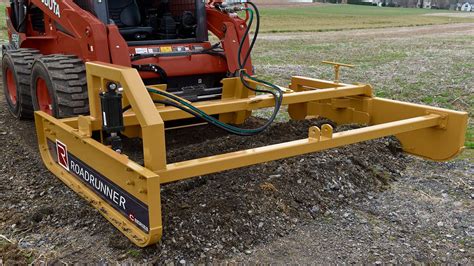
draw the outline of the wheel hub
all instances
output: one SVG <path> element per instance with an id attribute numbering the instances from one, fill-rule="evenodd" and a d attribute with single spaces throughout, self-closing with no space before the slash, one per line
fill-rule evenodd
<path id="1" fill-rule="evenodd" d="M 44 112 L 50 114 L 48 115 L 52 115 L 52 100 L 49 94 L 48 88 L 45 80 L 41 78 L 38 78 L 36 82 L 36 92 L 38 101 L 39 109 Z"/>
<path id="2" fill-rule="evenodd" d="M 9 98 L 12 104 L 15 105 L 17 104 L 17 90 L 16 83 L 13 72 L 10 68 L 7 68 L 6 71 L 6 77 L 7 85 L 6 83 Z"/>

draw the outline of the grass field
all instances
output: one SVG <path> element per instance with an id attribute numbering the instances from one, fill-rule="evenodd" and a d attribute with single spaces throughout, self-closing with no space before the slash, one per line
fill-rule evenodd
<path id="1" fill-rule="evenodd" d="M 466 22 L 473 22 L 474 18 L 454 18 L 439 16 L 424 16 L 428 14 L 448 12 L 448 11 L 433 10 L 409 8 L 382 8 L 369 6 L 349 5 L 320 5 L 316 6 L 310 6 L 286 8 L 265 8 L 261 10 L 263 32 L 293 32 L 302 31 L 306 32 L 331 31 L 354 29 L 379 28 L 407 26 L 412 26 Z"/>
<path id="2" fill-rule="evenodd" d="M 455 18 L 439 16 L 424 16 L 428 14 L 449 12 L 447 11 L 407 8 L 382 8 L 369 6 L 349 5 L 314 5 L 316 6 L 293 7 L 261 7 L 262 25 L 262 32 L 300 32 L 337 31 L 342 30 L 355 29 L 378 28 L 408 26 L 428 25 L 464 22 L 474 22 L 474 18 Z M 0 12 L 0 24 L 2 29 L 5 29 L 5 16 L 4 12 Z M 1 2 L 0 9 L 4 10 L 5 4 Z"/>

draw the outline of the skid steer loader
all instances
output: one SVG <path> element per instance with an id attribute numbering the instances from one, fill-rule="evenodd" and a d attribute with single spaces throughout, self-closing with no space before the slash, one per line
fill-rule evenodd
<path id="1" fill-rule="evenodd" d="M 391 135 L 399 139 L 405 152 L 433 160 L 448 160 L 456 156 L 463 148 L 468 117 L 467 113 L 384 99 L 374 97 L 372 86 L 363 84 L 347 84 L 339 81 L 339 69 L 348 65 L 328 62 L 335 67 L 336 80 L 331 81 L 295 76 L 288 87 L 277 86 L 255 77 L 250 54 L 258 36 L 260 17 L 256 5 L 248 1 L 199 0 L 11 0 L 6 12 L 10 44 L 3 46 L 3 79 L 7 105 L 12 115 L 18 118 L 35 118 L 40 153 L 47 168 L 103 214 L 109 221 L 138 246 L 146 246 L 158 242 L 162 235 L 160 185 L 217 172 L 342 146 Z M 287 105 L 290 117 L 295 120 L 324 116 L 338 124 L 358 123 L 367 127 L 336 133 L 330 125 L 309 127 L 307 138 L 268 146 L 174 163 L 167 163 L 164 131 L 176 126 L 176 122 L 187 125 L 203 121 L 233 134 L 251 136 L 264 131 L 274 120 L 283 105 Z M 143 163 L 133 162 L 122 148 L 123 138 L 141 138 L 143 145 Z M 256 109 L 273 108 L 272 116 L 260 128 L 239 128 Z M 208 37 L 211 32 L 219 40 L 213 45 Z M 252 25 L 256 25 L 254 37 L 250 39 L 249 32 Z"/>

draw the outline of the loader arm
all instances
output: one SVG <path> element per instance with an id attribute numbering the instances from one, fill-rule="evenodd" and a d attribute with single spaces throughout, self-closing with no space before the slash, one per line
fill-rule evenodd
<path id="1" fill-rule="evenodd" d="M 110 55 L 108 45 L 103 45 L 108 43 L 108 36 L 106 26 L 96 17 L 90 13 L 82 9 L 71 0 L 52 0 L 48 1 L 36 0 L 30 0 L 27 5 L 31 8 L 32 4 L 44 13 L 44 32 L 38 32 L 34 30 L 30 23 L 24 32 L 18 32 L 13 25 L 9 23 L 8 32 L 11 40 L 13 35 L 19 36 L 19 41 L 16 47 L 33 48 L 40 50 L 42 54 L 49 54 L 58 53 L 75 55 L 85 61 L 95 60 L 103 62 L 110 62 Z M 30 21 L 26 20 L 27 24 Z"/>
<path id="2" fill-rule="evenodd" d="M 213 5 L 207 5 L 206 9 L 208 29 L 221 40 L 226 55 L 229 72 L 234 73 L 240 68 L 238 65 L 238 50 L 240 42 L 244 38 L 247 27 L 247 21 L 238 17 L 232 17 L 228 14 L 218 11 Z M 251 60 L 249 60 L 245 66 L 246 72 L 253 76 L 253 72 Z M 249 49 L 249 40 L 247 37 L 243 46 L 242 59 Z"/>

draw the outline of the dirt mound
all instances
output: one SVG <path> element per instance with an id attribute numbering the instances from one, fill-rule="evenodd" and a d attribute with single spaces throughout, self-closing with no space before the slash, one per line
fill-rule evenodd
<path id="1" fill-rule="evenodd" d="M 290 234 L 297 226 L 307 224 L 316 217 L 324 215 L 331 209 L 347 203 L 369 192 L 383 189 L 393 180 L 398 178 L 400 171 L 404 169 L 406 159 L 399 151 L 399 144 L 391 138 L 383 139 L 332 150 L 196 178 L 164 186 L 162 192 L 164 235 L 162 242 L 146 249 L 137 249 L 96 211 L 71 191 L 44 168 L 34 145 L 33 123 L 29 121 L 17 122 L 4 112 L 5 106 L 1 106 L 0 121 L 2 125 L 0 135 L 3 151 L 0 155 L 0 167 L 1 211 L 4 215 L 0 219 L 2 232 L 17 241 L 20 248 L 44 251 L 45 257 L 60 259 L 66 257 L 68 261 L 83 261 L 84 256 L 95 262 L 98 258 L 121 259 L 132 258 L 145 260 L 176 261 L 184 259 L 196 261 L 207 261 L 250 252 L 257 245 Z M 168 155 L 171 162 L 298 139 L 307 137 L 308 126 L 328 123 L 322 119 L 314 121 L 278 123 L 262 135 L 246 138 L 228 135 L 210 126 L 168 132 Z M 262 122 L 257 119 L 251 119 L 246 126 L 254 126 Z M 134 140 L 127 142 L 129 147 L 140 142 Z"/>
<path id="2" fill-rule="evenodd" d="M 162 191 L 165 232 L 166 235 L 158 249 L 172 259 L 181 259 L 180 254 L 186 254 L 186 258 L 224 258 L 224 254 L 241 253 L 250 252 L 254 246 L 290 234 L 296 226 L 307 223 L 316 217 L 323 215 L 331 208 L 336 208 L 369 192 L 383 189 L 393 180 L 398 178 L 400 171 L 404 169 L 405 158 L 399 152 L 399 144 L 391 138 L 387 138 L 332 150 L 215 174 L 165 186 Z M 327 121 L 306 121 L 276 124 L 264 134 L 250 138 L 242 138 L 234 136 L 224 136 L 189 145 L 185 148 L 171 149 L 168 156 L 173 160 L 190 159 L 213 154 L 255 147 L 307 137 L 307 127 Z"/>

